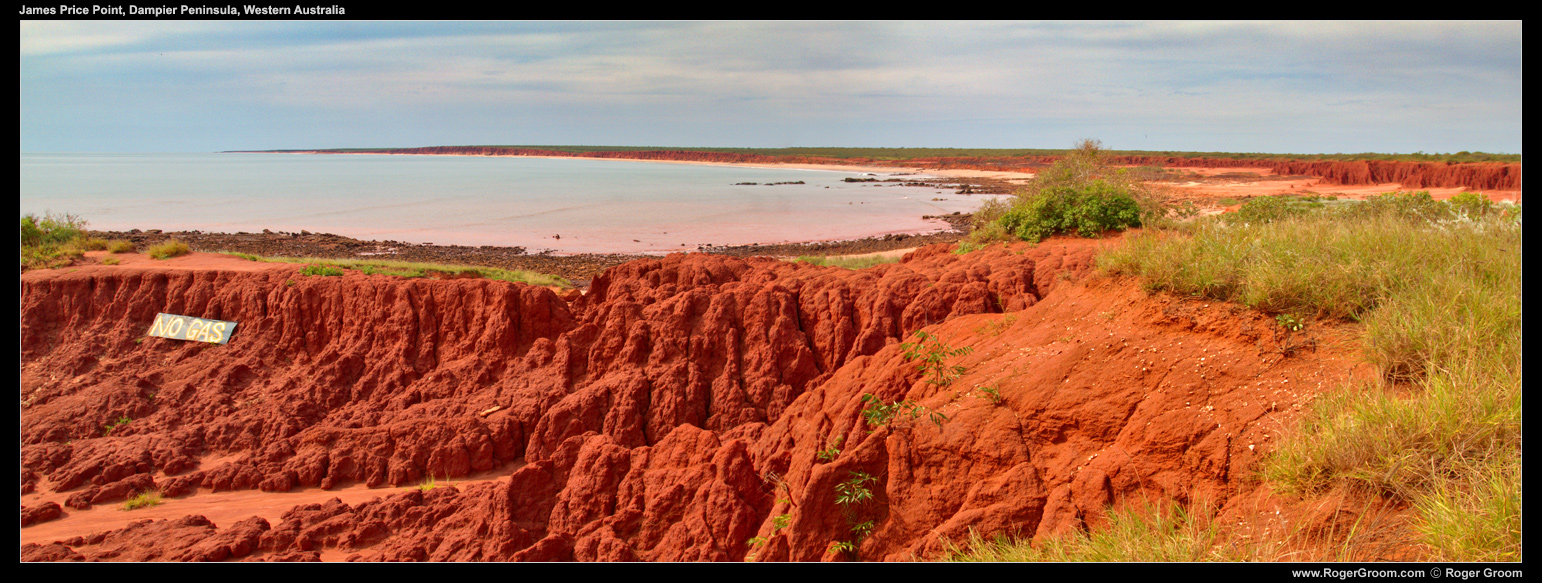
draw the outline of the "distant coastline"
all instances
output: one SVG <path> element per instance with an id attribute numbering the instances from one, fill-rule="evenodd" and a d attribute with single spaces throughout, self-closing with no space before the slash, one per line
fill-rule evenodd
<path id="1" fill-rule="evenodd" d="M 745 149 L 600 147 L 568 146 L 436 146 L 432 147 L 233 151 L 229 153 L 363 154 L 549 157 L 811 168 L 866 172 L 914 171 L 943 176 L 981 176 L 1024 181 L 1057 160 L 1065 150 L 985 150 L 836 148 Z M 1263 170 L 1276 175 L 1298 175 L 1320 177 L 1324 184 L 1351 186 L 1396 183 L 1408 189 L 1461 187 L 1479 190 L 1520 191 L 1522 167 L 1519 155 L 1496 155 L 1465 152 L 1453 155 L 1393 154 L 1282 155 L 1181 152 L 1134 152 L 1108 151 L 1113 165 L 1173 168 L 1245 168 Z"/>

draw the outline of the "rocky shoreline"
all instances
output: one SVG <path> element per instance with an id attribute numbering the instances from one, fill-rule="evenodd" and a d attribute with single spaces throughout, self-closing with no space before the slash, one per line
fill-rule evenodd
<path id="1" fill-rule="evenodd" d="M 530 253 L 523 247 L 477 246 L 419 244 L 396 241 L 361 240 L 329 233 L 263 231 L 259 233 L 217 233 L 198 231 L 135 230 L 128 231 L 90 231 L 89 236 L 112 240 L 129 240 L 142 250 L 170 239 L 180 240 L 199 252 L 247 253 L 273 257 L 312 257 L 334 259 L 369 259 L 456 264 L 534 271 L 562 277 L 586 288 L 588 281 L 608 268 L 638 259 L 657 256 L 636 254 L 590 254 L 558 255 L 550 252 Z M 725 246 L 700 246 L 694 252 L 740 257 L 761 256 L 846 255 L 892 250 L 956 241 L 967 232 L 969 215 L 956 213 L 951 215 L 930 217 L 948 222 L 953 228 L 945 232 L 921 235 L 895 234 L 856 240 L 762 245 Z"/>

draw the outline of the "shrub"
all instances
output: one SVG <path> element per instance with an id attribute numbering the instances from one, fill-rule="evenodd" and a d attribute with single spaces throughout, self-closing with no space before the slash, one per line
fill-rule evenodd
<path id="1" fill-rule="evenodd" d="M 1493 203 L 1487 196 L 1480 193 L 1468 192 L 1462 192 L 1452 197 L 1447 201 L 1454 211 L 1469 217 L 1475 217 L 1485 215 L 1493 211 Z"/>
<path id="2" fill-rule="evenodd" d="M 1235 224 L 1243 223 L 1248 224 L 1265 224 L 1302 214 L 1307 210 L 1303 207 L 1293 203 L 1289 196 L 1268 196 L 1250 199 L 1232 216 L 1228 217 L 1228 221 Z"/>
<path id="3" fill-rule="evenodd" d="M 136 246 L 131 241 L 123 240 L 116 240 L 108 242 L 106 249 L 111 253 L 131 253 L 136 251 Z"/>
<path id="4" fill-rule="evenodd" d="M 1112 168 L 1106 163 L 1101 143 L 1095 140 L 1083 140 L 1077 148 L 1043 171 L 1009 202 L 998 200 L 987 201 L 976 213 L 973 232 L 967 242 L 971 249 L 1002 238 L 1013 238 L 1036 242 L 1051 235 L 1073 233 L 1085 237 L 1095 237 L 1108 230 L 1142 226 L 1143 221 L 1163 218 L 1173 212 L 1151 189 L 1139 183 L 1140 174 Z"/>
<path id="5" fill-rule="evenodd" d="M 1366 198 L 1360 203 L 1347 207 L 1346 213 L 1351 216 L 1366 217 L 1389 216 L 1406 219 L 1427 220 L 1436 220 L 1451 217 L 1451 206 L 1440 201 L 1434 200 L 1428 191 L 1407 192 L 1397 191 Z"/>
<path id="6" fill-rule="evenodd" d="M 157 245 L 151 246 L 147 252 L 150 257 L 154 259 L 167 259 L 189 254 L 193 251 L 187 244 L 178 240 L 172 239 Z"/>
<path id="7" fill-rule="evenodd" d="M 34 246 L 48 244 L 61 244 L 84 238 L 84 228 L 86 222 L 78 217 L 68 214 L 57 215 L 50 213 L 41 218 L 29 213 L 21 217 L 21 226 L 20 237 L 22 246 Z"/>
<path id="8" fill-rule="evenodd" d="M 68 265 L 83 254 L 84 231 L 85 221 L 73 215 L 49 213 L 40 218 L 32 214 L 23 215 L 20 219 L 19 241 L 20 245 L 20 262 L 22 269 L 56 268 Z"/>
<path id="9" fill-rule="evenodd" d="M 1099 179 L 1083 187 L 1059 187 L 1050 189 L 1030 197 L 1003 215 L 1000 221 L 1005 231 L 1027 241 L 1036 242 L 1053 235 L 1071 232 L 1083 237 L 1096 237 L 1108 230 L 1141 226 L 1141 209 L 1134 196 L 1127 188 Z"/>

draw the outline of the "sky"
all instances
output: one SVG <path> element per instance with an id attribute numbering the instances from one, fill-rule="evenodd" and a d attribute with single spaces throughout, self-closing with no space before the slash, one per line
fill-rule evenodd
<path id="1" fill-rule="evenodd" d="M 677 147 L 765 147 L 1070 148 L 1085 137 L 1117 150 L 1301 153 L 1522 153 L 1522 29 L 1520 21 L 1472 22 L 1120 22 L 894 21 L 530 22 L 65 20 L 20 20 L 20 151 L 25 152 L 208 152 L 233 150 L 464 145 L 591 145 Z"/>

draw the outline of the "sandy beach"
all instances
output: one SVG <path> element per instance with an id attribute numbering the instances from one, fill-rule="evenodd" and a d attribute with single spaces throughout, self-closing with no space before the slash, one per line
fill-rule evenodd
<path id="1" fill-rule="evenodd" d="M 565 156 L 518 154 L 505 157 L 560 159 L 611 160 L 617 161 L 757 168 L 814 170 L 884 174 L 888 175 L 913 173 L 960 179 L 984 179 L 1020 182 L 1031 180 L 1036 174 L 1025 172 L 995 171 L 964 169 L 929 169 L 919 165 L 895 166 L 848 164 L 782 163 L 758 162 L 725 162 L 694 160 L 673 160 L 642 158 L 601 158 L 581 156 Z M 285 153 L 304 154 L 358 155 L 445 156 L 489 157 L 483 154 L 428 154 L 385 152 L 340 152 L 318 151 L 296 151 Z"/>

